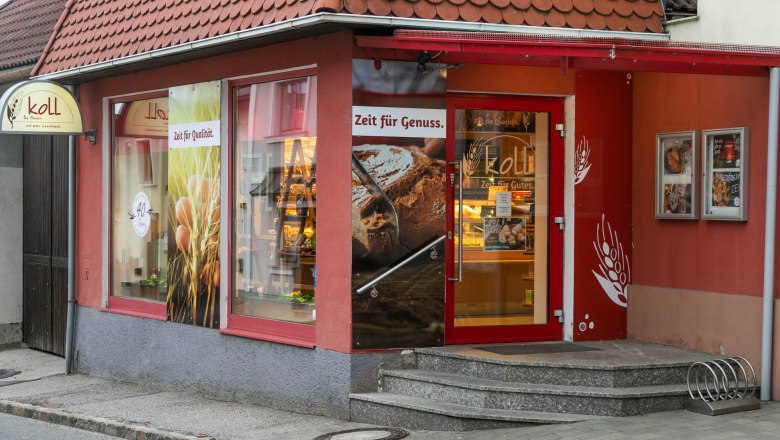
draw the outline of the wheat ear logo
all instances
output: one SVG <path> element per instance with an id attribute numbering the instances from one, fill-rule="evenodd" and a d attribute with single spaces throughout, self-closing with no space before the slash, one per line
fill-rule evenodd
<path id="1" fill-rule="evenodd" d="M 613 231 L 609 222 L 605 222 L 603 213 L 601 223 L 597 225 L 596 239 L 593 244 L 599 260 L 598 271 L 593 270 L 592 272 L 607 295 L 614 303 L 622 307 L 627 307 L 627 290 L 631 280 L 631 270 L 629 260 L 618 237 L 617 233 Z"/>
<path id="2" fill-rule="evenodd" d="M 22 100 L 20 94 L 16 94 L 7 106 L 7 117 L 9 121 L 12 129 L 13 127 L 13 122 L 18 116 L 22 106 Z"/>
<path id="3" fill-rule="evenodd" d="M 575 185 L 581 183 L 585 178 L 592 164 L 589 161 L 590 149 L 587 140 L 584 135 L 576 149 L 575 161 L 575 176 L 574 183 Z"/>
<path id="4" fill-rule="evenodd" d="M 481 139 L 476 139 L 471 145 L 467 152 L 463 156 L 463 174 L 468 178 L 474 174 L 482 157 L 486 147 L 487 140 Z"/>

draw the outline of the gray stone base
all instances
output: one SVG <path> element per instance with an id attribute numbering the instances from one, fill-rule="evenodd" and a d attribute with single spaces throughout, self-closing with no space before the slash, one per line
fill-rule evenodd
<path id="1" fill-rule="evenodd" d="M 345 354 L 316 348 L 310 349 L 221 334 L 217 330 L 109 313 L 86 307 L 78 307 L 76 321 L 76 368 L 79 373 L 161 387 L 189 390 L 217 399 L 250 403 L 303 413 L 349 419 L 349 393 L 376 389 L 379 365 L 392 364 L 397 368 L 398 353 Z"/>
<path id="2" fill-rule="evenodd" d="M 5 324 L 0 324 L 0 345 L 16 344 L 22 342 L 22 323 L 9 323 Z"/>

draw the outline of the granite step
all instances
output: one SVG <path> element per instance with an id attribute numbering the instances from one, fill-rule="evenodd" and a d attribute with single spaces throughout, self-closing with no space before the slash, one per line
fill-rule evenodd
<path id="1" fill-rule="evenodd" d="M 411 369 L 407 370 L 387 370 L 382 372 L 383 391 L 392 393 L 467 405 L 475 407 L 508 410 L 530 410 L 554 413 L 566 413 L 608 416 L 626 416 L 681 409 L 688 395 L 686 384 L 679 384 L 627 387 L 604 387 L 540 384 L 494 380 L 428 370 Z"/>
<path id="2" fill-rule="evenodd" d="M 385 392 L 371 393 L 351 394 L 351 421 L 389 426 L 401 426 L 409 429 L 441 431 L 463 431 L 517 427 L 541 424 L 558 424 L 597 419 L 602 417 L 574 414 L 481 408 L 455 403 Z"/>
<path id="3" fill-rule="evenodd" d="M 435 349 L 415 349 L 416 363 L 418 369 L 510 382 L 618 388 L 624 387 L 666 385 L 685 383 L 691 361 L 665 362 L 652 362 L 609 365 L 588 362 L 568 363 L 564 361 L 552 362 L 520 359 L 512 356 L 487 358 L 465 354 L 448 352 Z"/>

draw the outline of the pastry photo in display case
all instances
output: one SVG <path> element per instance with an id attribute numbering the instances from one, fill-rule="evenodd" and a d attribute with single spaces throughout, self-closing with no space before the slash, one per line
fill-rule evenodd
<path id="1" fill-rule="evenodd" d="M 747 196 L 748 136 L 748 128 L 743 127 L 727 129 L 702 130 L 703 157 L 704 177 L 702 194 L 703 200 L 703 218 L 715 220 L 747 221 Z"/>
<path id="2" fill-rule="evenodd" d="M 656 135 L 656 218 L 663 219 L 698 219 L 697 186 L 698 165 L 697 154 L 697 131 L 686 131 L 684 132 L 662 133 Z"/>

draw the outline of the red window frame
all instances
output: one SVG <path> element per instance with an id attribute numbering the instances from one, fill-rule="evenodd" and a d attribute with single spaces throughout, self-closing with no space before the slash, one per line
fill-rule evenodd
<path id="1" fill-rule="evenodd" d="M 108 253 L 109 267 L 107 272 L 108 282 L 108 295 L 106 307 L 102 308 L 103 311 L 159 320 L 167 320 L 167 304 L 126 297 L 113 296 L 113 228 L 109 210 L 108 233 Z M 110 122 L 109 170 L 109 189 L 107 197 L 109 207 L 113 207 L 113 177 L 114 169 L 113 158 L 115 146 L 116 130 L 113 113 L 113 108 L 115 104 L 131 102 L 141 100 L 168 97 L 167 90 L 157 92 L 151 92 L 110 99 L 108 105 L 108 112 L 106 116 Z"/>
<path id="2" fill-rule="evenodd" d="M 232 309 L 234 293 L 234 255 L 235 251 L 234 234 L 234 209 L 235 205 L 234 176 L 234 138 L 237 122 L 235 118 L 236 104 L 234 100 L 234 90 L 239 87 L 270 82 L 290 80 L 318 75 L 318 70 L 314 68 L 307 68 L 288 72 L 256 76 L 228 81 L 228 144 L 228 180 L 229 184 L 228 199 L 229 206 L 227 251 L 229 256 L 227 265 L 228 275 L 227 279 L 228 309 L 227 328 L 219 329 L 221 333 L 311 348 L 315 346 L 316 319 L 313 325 L 281 321 L 270 319 L 234 314 Z M 285 135 L 292 135 L 294 132 L 284 132 Z"/>

